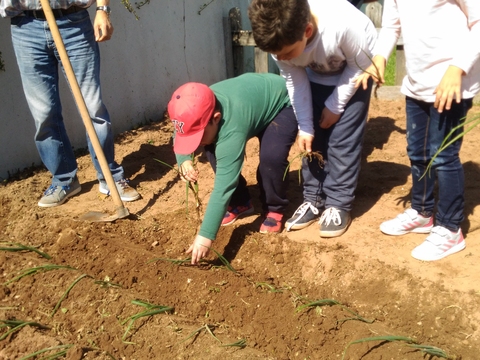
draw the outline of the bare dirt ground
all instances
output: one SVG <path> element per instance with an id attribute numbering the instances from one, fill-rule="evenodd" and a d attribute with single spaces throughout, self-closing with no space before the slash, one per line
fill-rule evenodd
<path id="1" fill-rule="evenodd" d="M 91 210 L 114 213 L 114 202 L 99 193 L 94 170 L 88 155 L 79 156 L 79 175 L 83 191 L 58 208 L 42 209 L 35 204 L 50 182 L 50 175 L 43 169 L 30 169 L 0 187 L 0 237 L 2 249 L 14 247 L 11 243 L 33 246 L 52 257 L 47 259 L 32 251 L 0 251 L 2 284 L 0 295 L 0 359 L 20 359 L 43 349 L 55 348 L 36 357 L 54 359 L 46 356 L 63 351 L 68 359 L 341 359 L 347 344 L 358 339 L 388 335 L 408 337 L 420 344 L 439 347 L 455 359 L 478 359 L 480 351 L 480 165 L 478 151 L 480 127 L 466 136 L 461 155 L 466 176 L 466 219 L 462 226 L 468 246 L 464 251 L 434 263 L 419 262 L 410 256 L 410 251 L 424 239 L 424 235 L 386 236 L 379 231 L 379 224 L 403 211 L 409 204 L 411 178 L 406 154 L 404 104 L 400 101 L 372 100 L 365 142 L 363 162 L 350 229 L 343 237 L 321 240 L 316 223 L 304 230 L 276 235 L 259 234 L 260 219 L 257 213 L 220 230 L 214 249 L 228 260 L 235 272 L 228 269 L 213 251 L 202 266 L 172 261 L 187 258 L 184 252 L 192 242 L 198 222 L 191 203 L 189 214 L 185 210 L 185 187 L 173 171 L 154 159 L 174 165 L 175 161 L 170 143 L 171 127 L 169 123 L 158 121 L 119 135 L 116 142 L 117 160 L 123 163 L 131 183 L 142 195 L 141 200 L 126 204 L 132 216 L 112 223 L 92 223 L 76 219 Z M 405 342 L 370 341 L 352 345 L 346 350 L 345 359 L 433 359 Z M 260 209 L 255 178 L 257 143 L 251 140 L 243 173 L 249 182 L 256 209 Z M 205 206 L 213 186 L 213 172 L 200 153 L 200 195 Z M 290 173 L 290 216 L 302 201 L 297 171 L 299 164 L 293 163 Z M 131 316 L 148 310 L 134 300 L 174 308 L 155 315 L 138 317 L 129 327 Z M 298 309 L 301 305 L 323 299 L 334 300 L 344 305 L 328 305 Z M 25 273 L 30 269 L 49 264 L 63 266 L 54 270 Z M 8 333 L 13 326 L 10 320 L 31 322 Z M 356 320 L 350 310 L 369 322 Z"/>

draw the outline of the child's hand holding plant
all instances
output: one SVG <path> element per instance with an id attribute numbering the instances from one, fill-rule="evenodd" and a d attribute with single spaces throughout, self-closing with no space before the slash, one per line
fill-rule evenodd
<path id="1" fill-rule="evenodd" d="M 386 65 L 386 59 L 379 55 L 375 55 L 372 60 L 372 63 L 367 69 L 363 70 L 363 72 L 360 76 L 355 79 L 356 84 L 355 87 L 358 88 L 361 84 L 365 91 L 368 87 L 368 81 L 370 77 L 374 80 L 378 87 L 385 83 L 384 77 Z"/>
<path id="2" fill-rule="evenodd" d="M 179 173 L 183 180 L 193 182 L 197 182 L 199 173 L 197 169 L 193 166 L 193 162 L 190 160 L 186 160 L 181 164 Z"/>

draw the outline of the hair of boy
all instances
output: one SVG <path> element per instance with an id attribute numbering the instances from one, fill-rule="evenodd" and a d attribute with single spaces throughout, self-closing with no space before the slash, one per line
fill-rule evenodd
<path id="1" fill-rule="evenodd" d="M 286 46 L 292 45 L 303 38 L 307 26 L 311 18 L 310 6 L 307 0 L 252 0 L 248 9 L 248 14 L 251 24 L 253 32 L 253 36 L 257 46 L 262 50 L 268 52 L 277 52 L 281 50 Z"/>

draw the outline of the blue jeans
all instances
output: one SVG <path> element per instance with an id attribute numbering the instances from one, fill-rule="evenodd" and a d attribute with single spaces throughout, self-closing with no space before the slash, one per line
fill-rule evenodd
<path id="1" fill-rule="evenodd" d="M 464 218 L 464 174 L 462 165 L 460 161 L 459 154 L 463 138 L 461 138 L 440 153 L 433 162 L 431 170 L 422 178 L 430 161 L 452 128 L 458 126 L 472 106 L 472 99 L 466 99 L 457 104 L 454 100 L 451 110 L 439 113 L 433 104 L 407 97 L 406 102 L 407 128 L 407 152 L 411 163 L 412 183 L 412 208 L 425 215 L 430 216 L 434 213 L 435 200 L 434 195 L 435 182 L 438 181 L 438 200 L 435 218 L 436 225 L 442 226 L 452 231 L 457 231 Z M 456 131 L 457 135 L 463 131 L 463 126 Z"/>
<path id="2" fill-rule="evenodd" d="M 77 163 L 65 127 L 60 99 L 58 66 L 61 62 L 48 25 L 47 21 L 24 16 L 18 16 L 11 19 L 12 40 L 27 102 L 35 122 L 36 129 L 35 142 L 42 161 L 53 176 L 52 185 L 59 186 L 69 185 L 75 177 L 77 170 Z M 102 101 L 100 86 L 100 57 L 98 45 L 95 40 L 93 28 L 88 12 L 84 10 L 61 17 L 56 21 L 96 132 L 115 181 L 123 179 L 123 168 L 114 161 L 114 140 L 108 111 Z M 99 180 L 105 179 L 87 133 L 87 143 Z"/>
<path id="3" fill-rule="evenodd" d="M 312 95 L 315 136 L 312 145 L 312 150 L 320 152 L 324 159 L 325 165 L 321 167 L 316 159 L 310 161 L 304 157 L 302 161 L 303 191 L 304 199 L 319 209 L 323 207 L 332 207 L 351 212 L 361 164 L 361 157 L 364 135 L 371 94 L 372 83 L 370 80 L 368 90 L 358 89 L 347 104 L 343 113 L 337 123 L 327 129 L 320 128 L 319 121 L 327 99 L 331 95 L 335 88 L 334 86 L 327 86 L 310 82 Z"/>

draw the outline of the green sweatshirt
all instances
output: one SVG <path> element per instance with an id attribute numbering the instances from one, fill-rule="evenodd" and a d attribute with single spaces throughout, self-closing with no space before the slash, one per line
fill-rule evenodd
<path id="1" fill-rule="evenodd" d="M 289 98 L 284 80 L 281 76 L 273 74 L 265 74 L 247 73 L 240 76 L 219 82 L 210 87 L 214 93 L 221 107 L 222 118 L 219 125 L 219 129 L 215 143 L 215 150 L 217 165 L 213 191 L 209 200 L 199 234 L 209 239 L 214 240 L 218 231 L 232 195 L 237 186 L 244 160 L 247 140 L 261 133 L 283 108 L 290 105 Z M 178 166 L 187 160 L 191 160 L 191 156 L 176 155 Z"/>

